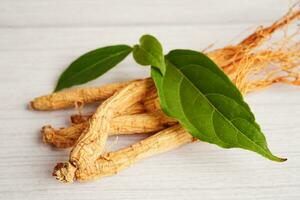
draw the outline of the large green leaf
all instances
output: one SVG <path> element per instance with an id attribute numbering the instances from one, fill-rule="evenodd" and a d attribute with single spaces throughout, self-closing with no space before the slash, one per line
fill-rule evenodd
<path id="1" fill-rule="evenodd" d="M 131 46 L 123 45 L 116 45 L 114 46 L 110 46 L 97 49 L 89 52 L 83 55 L 77 59 L 64 71 L 60 77 L 55 90 L 56 91 L 76 85 L 84 83 L 93 80 L 102 75 L 109 70 L 115 66 L 125 58 L 132 50 Z"/>
<path id="2" fill-rule="evenodd" d="M 207 142 L 212 143 L 225 148 L 242 148 L 256 152 L 271 160 L 278 161 L 285 161 L 286 159 L 280 158 L 273 155 L 268 148 L 266 140 L 255 120 L 254 116 L 239 91 L 223 72 L 207 57 L 201 53 L 189 50 L 173 50 L 165 57 L 166 65 L 166 70 L 163 76 L 159 69 L 152 67 L 152 76 L 157 87 L 162 108 L 166 114 L 177 119 L 183 127 L 187 129 L 193 136 Z"/>

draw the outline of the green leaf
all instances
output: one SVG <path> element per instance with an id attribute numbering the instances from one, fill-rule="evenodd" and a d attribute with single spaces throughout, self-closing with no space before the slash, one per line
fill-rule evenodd
<path id="1" fill-rule="evenodd" d="M 135 60 L 138 64 L 147 66 L 148 65 L 154 66 L 160 69 L 160 70 L 163 74 L 165 70 L 165 65 L 163 51 L 162 47 L 158 40 L 154 37 L 150 35 L 143 35 L 140 39 L 140 44 L 133 47 L 133 56 Z"/>
<path id="2" fill-rule="evenodd" d="M 131 46 L 123 45 L 117 45 L 113 46 L 109 46 L 93 50 L 83 55 L 74 61 L 61 75 L 57 84 L 55 91 L 56 91 L 76 85 L 82 84 L 95 79 L 103 74 L 115 66 L 125 58 L 132 50 Z"/>
<path id="3" fill-rule="evenodd" d="M 272 154 L 268 148 L 266 140 L 264 136 L 256 122 L 253 114 L 237 88 L 221 70 L 206 56 L 198 52 L 187 50 L 173 50 L 165 57 L 166 65 L 166 70 L 164 75 L 157 69 L 152 67 L 151 73 L 156 85 L 162 108 L 166 114 L 178 120 L 182 126 L 188 130 L 193 136 L 207 142 L 226 148 L 241 148 L 256 152 L 271 160 L 281 162 L 287 159 L 277 157 Z"/>

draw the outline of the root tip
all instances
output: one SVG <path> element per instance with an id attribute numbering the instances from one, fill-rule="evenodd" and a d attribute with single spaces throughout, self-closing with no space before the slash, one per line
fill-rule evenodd
<path id="1" fill-rule="evenodd" d="M 31 110 L 36 110 L 35 106 L 34 101 L 30 101 L 28 105 L 28 109 Z"/>
<path id="2" fill-rule="evenodd" d="M 66 183 L 70 183 L 74 181 L 76 168 L 75 166 L 68 162 L 66 163 L 58 163 L 55 167 L 53 172 L 52 175 L 56 177 L 56 179 L 62 182 Z"/>
<path id="3" fill-rule="evenodd" d="M 49 125 L 46 126 L 42 127 L 41 131 L 43 142 L 47 143 L 51 143 L 54 137 L 55 131 L 56 130 Z"/>

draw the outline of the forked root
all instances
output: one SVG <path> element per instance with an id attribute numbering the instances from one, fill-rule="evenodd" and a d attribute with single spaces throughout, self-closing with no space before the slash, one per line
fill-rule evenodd
<path id="1" fill-rule="evenodd" d="M 89 125 L 83 132 L 76 143 L 70 154 L 69 162 L 63 165 L 58 165 L 62 168 L 56 167 L 54 173 L 55 174 L 60 175 L 65 173 L 66 170 L 71 169 L 70 173 L 74 173 L 73 166 L 78 170 L 82 168 L 89 168 L 90 164 L 94 162 L 103 152 L 108 135 L 110 131 L 110 121 L 116 117 L 121 116 L 128 108 L 144 99 L 144 98 L 147 93 L 148 89 L 153 85 L 153 81 L 150 79 L 146 79 L 144 80 L 136 81 L 131 83 L 127 86 L 117 92 L 103 103 L 98 108 L 94 114 L 89 121 Z M 67 180 L 70 175 L 68 171 L 65 179 Z M 60 180 L 65 178 L 60 177 L 56 177 Z M 66 169 L 65 166 L 70 166 Z"/>
<path id="2" fill-rule="evenodd" d="M 194 138 L 179 125 L 175 125 L 170 127 L 139 142 L 128 147 L 115 152 L 108 153 L 101 156 L 93 163 L 86 168 L 81 168 L 74 173 L 72 173 L 74 168 L 71 164 L 63 164 L 59 163 L 54 171 L 54 175 L 56 176 L 58 180 L 61 180 L 65 182 L 71 182 L 75 180 L 84 181 L 97 179 L 102 177 L 107 176 L 113 175 L 135 163 L 142 159 L 149 157 L 168 151 L 178 148 L 178 147 L 191 142 L 196 141 Z"/>

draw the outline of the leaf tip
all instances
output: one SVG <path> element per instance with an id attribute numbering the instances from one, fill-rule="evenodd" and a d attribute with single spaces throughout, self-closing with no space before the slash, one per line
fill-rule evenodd
<path id="1" fill-rule="evenodd" d="M 279 162 L 284 162 L 288 160 L 287 158 L 279 158 Z"/>
<path id="2" fill-rule="evenodd" d="M 270 159 L 277 162 L 283 162 L 287 161 L 287 158 L 283 158 L 275 156 L 272 156 L 274 157 Z"/>

